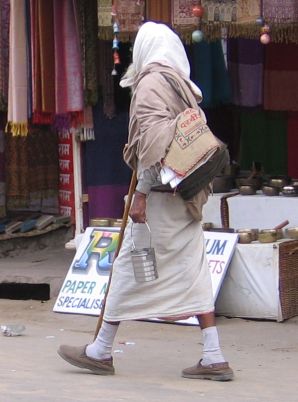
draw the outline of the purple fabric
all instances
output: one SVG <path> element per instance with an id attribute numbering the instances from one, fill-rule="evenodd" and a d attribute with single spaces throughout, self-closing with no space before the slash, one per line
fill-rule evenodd
<path id="1" fill-rule="evenodd" d="M 89 219 L 98 218 L 122 218 L 124 209 L 124 197 L 128 191 L 128 185 L 104 185 L 102 186 L 88 186 L 88 194 L 89 198 L 88 207 Z"/>
<path id="2" fill-rule="evenodd" d="M 227 56 L 229 76 L 231 82 L 233 103 L 240 106 L 246 106 L 251 107 L 261 105 L 263 100 L 263 68 L 264 52 L 263 47 L 258 40 L 244 39 L 228 39 Z"/>

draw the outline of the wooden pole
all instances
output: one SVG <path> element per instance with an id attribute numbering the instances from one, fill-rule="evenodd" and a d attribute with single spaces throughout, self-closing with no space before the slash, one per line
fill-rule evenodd
<path id="1" fill-rule="evenodd" d="M 125 207 L 123 215 L 122 220 L 117 247 L 115 251 L 113 263 L 119 253 L 121 248 L 124 235 L 125 228 L 127 223 L 129 212 L 131 206 L 132 200 L 136 185 L 137 181 L 137 176 L 136 171 L 133 171 L 128 193 L 127 199 L 125 203 Z M 102 305 L 95 332 L 94 338 L 95 340 L 97 336 L 102 324 L 105 308 L 106 301 L 110 286 L 112 275 L 113 269 L 113 265 L 110 272 L 110 273 L 107 287 L 102 304 Z"/>

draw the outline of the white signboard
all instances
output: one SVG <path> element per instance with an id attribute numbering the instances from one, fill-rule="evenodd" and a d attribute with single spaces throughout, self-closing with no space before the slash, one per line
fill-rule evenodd
<path id="1" fill-rule="evenodd" d="M 98 316 L 100 313 L 101 306 L 107 286 L 111 267 L 119 236 L 119 228 L 100 228 L 88 227 L 85 232 L 79 245 L 73 261 L 67 274 L 53 309 L 56 312 L 84 314 Z M 238 238 L 237 234 L 224 233 L 218 232 L 204 232 L 204 236 L 206 241 L 206 253 L 211 275 L 214 298 L 216 300 L 220 287 L 225 275 L 235 247 Z M 178 321 L 185 323 L 197 323 L 196 319 Z"/>

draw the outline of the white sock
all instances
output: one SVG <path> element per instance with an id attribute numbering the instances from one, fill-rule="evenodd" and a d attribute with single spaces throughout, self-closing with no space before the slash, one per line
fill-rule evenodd
<path id="1" fill-rule="evenodd" d="M 86 355 L 92 358 L 101 360 L 102 359 L 107 359 L 111 357 L 113 343 L 119 326 L 119 324 L 113 325 L 103 321 L 101 327 L 97 336 L 94 342 L 88 345 L 86 349 Z"/>
<path id="2" fill-rule="evenodd" d="M 216 326 L 212 326 L 214 327 L 209 327 L 205 328 L 202 330 L 203 340 L 203 352 L 201 364 L 204 366 L 215 363 L 225 362 L 225 360 L 221 351 L 219 343 L 219 339 L 217 330 Z"/>

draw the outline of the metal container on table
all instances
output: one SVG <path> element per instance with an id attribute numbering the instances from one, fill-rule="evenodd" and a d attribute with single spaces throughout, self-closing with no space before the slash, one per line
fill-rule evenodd
<path id="1" fill-rule="evenodd" d="M 134 271 L 134 274 L 136 282 L 141 283 L 152 281 L 158 279 L 158 274 L 156 265 L 155 250 L 151 246 L 151 231 L 149 226 L 146 221 L 145 224 L 149 232 L 150 240 L 150 244 L 148 248 L 143 248 L 137 249 L 134 242 L 133 237 L 133 228 L 134 224 L 131 225 L 131 237 L 132 243 L 131 258 Z"/>

